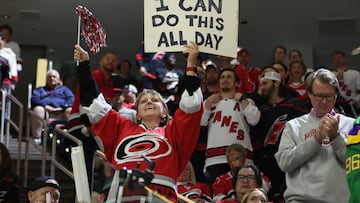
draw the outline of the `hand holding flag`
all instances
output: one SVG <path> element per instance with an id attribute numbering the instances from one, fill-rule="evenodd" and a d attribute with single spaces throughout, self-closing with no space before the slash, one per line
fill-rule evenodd
<path id="1" fill-rule="evenodd" d="M 79 44 L 80 38 L 80 23 L 82 22 L 83 26 L 82 27 L 82 33 L 81 33 L 84 38 L 86 43 L 90 49 L 90 51 L 94 54 L 98 53 L 99 52 L 101 47 L 106 47 L 106 33 L 99 21 L 97 21 L 95 17 L 92 14 L 86 7 L 80 5 L 76 7 L 76 13 L 77 13 L 79 17 L 78 34 L 78 40 L 77 44 Z"/>

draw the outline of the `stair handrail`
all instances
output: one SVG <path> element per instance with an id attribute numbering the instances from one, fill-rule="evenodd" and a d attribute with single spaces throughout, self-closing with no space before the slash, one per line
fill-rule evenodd
<path id="1" fill-rule="evenodd" d="M 22 103 L 14 96 L 10 94 L 8 95 L 6 91 L 2 89 L 1 90 L 1 111 L 0 132 L 0 142 L 4 143 L 4 135 L 6 135 L 6 138 L 5 145 L 8 149 L 9 145 L 10 131 L 10 125 L 18 134 L 18 154 L 16 166 L 16 173 L 19 177 L 20 176 L 20 172 L 21 150 L 21 146 L 23 127 L 23 115 L 24 107 Z M 11 117 L 12 113 L 11 112 L 11 104 L 13 103 L 17 106 L 19 110 L 18 123 L 15 122 Z"/>
<path id="2" fill-rule="evenodd" d="M 41 165 L 41 176 L 45 176 L 46 162 L 47 157 L 46 156 L 47 142 L 48 126 L 48 121 L 35 114 L 32 110 L 28 110 L 27 112 L 26 127 L 26 140 L 25 149 L 24 174 L 24 178 L 23 187 L 27 187 L 28 178 L 29 148 L 29 144 L 31 144 L 37 149 L 41 152 L 41 158 L 42 156 Z M 43 126 L 44 132 L 43 130 L 42 144 L 41 146 L 35 143 L 33 139 L 31 139 L 30 134 L 31 118 L 40 120 L 43 122 Z"/>
<path id="3" fill-rule="evenodd" d="M 58 136 L 64 136 L 64 137 L 69 139 L 75 143 L 75 145 L 79 146 L 83 146 L 83 145 L 82 141 L 77 138 L 66 131 L 62 129 L 58 128 L 56 128 L 55 127 L 54 132 L 52 139 L 52 144 L 51 161 L 51 165 L 50 172 L 51 176 L 55 177 L 55 167 L 59 168 L 62 171 L 67 175 L 73 179 L 74 179 L 74 173 L 71 171 L 65 166 L 58 161 L 56 159 L 56 151 Z"/>
<path id="4" fill-rule="evenodd" d="M 11 95 L 7 95 L 7 102 L 9 113 L 7 117 L 6 115 L 5 121 L 7 125 L 6 126 L 6 144 L 7 148 L 9 144 L 10 132 L 10 125 L 18 134 L 18 154 L 16 168 L 16 173 L 19 177 L 20 175 L 21 153 L 22 147 L 22 142 L 23 128 L 24 122 L 23 124 L 24 110 L 24 105 L 14 96 L 10 94 Z M 18 119 L 19 117 L 18 123 L 15 123 L 11 118 L 11 104 L 15 104 L 19 110 L 19 114 Z"/>

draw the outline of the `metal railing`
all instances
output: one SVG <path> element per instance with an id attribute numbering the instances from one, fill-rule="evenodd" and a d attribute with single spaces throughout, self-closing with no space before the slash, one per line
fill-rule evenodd
<path id="1" fill-rule="evenodd" d="M 26 138 L 25 153 L 24 174 L 24 181 L 23 186 L 27 187 L 28 176 L 29 160 L 29 144 L 31 144 L 37 149 L 41 152 L 41 158 L 42 156 L 41 165 L 41 176 L 45 176 L 46 162 L 47 157 L 46 156 L 47 144 L 48 126 L 48 122 L 37 115 L 32 111 L 30 109 L 27 113 L 26 132 Z M 43 133 L 42 144 L 41 146 L 35 143 L 31 137 L 30 134 L 31 123 L 31 119 L 33 119 L 40 120 L 43 124 Z"/>
<path id="2" fill-rule="evenodd" d="M 21 153 L 21 148 L 23 129 L 23 117 L 24 107 L 22 103 L 15 97 L 12 95 L 7 95 L 6 91 L 2 90 L 1 91 L 1 122 L 0 126 L 1 130 L 0 135 L 1 136 L 0 140 L 3 144 L 4 142 L 4 135 L 6 135 L 6 147 L 9 147 L 10 130 L 11 126 L 18 134 L 18 154 L 16 168 L 16 172 L 19 177 L 20 175 Z M 18 113 L 19 113 L 18 117 L 19 119 L 17 123 L 12 120 L 11 117 L 12 114 L 11 107 L 12 104 L 15 104 L 19 111 Z"/>
<path id="3" fill-rule="evenodd" d="M 51 176 L 55 177 L 55 167 L 59 168 L 62 171 L 66 174 L 73 179 L 74 179 L 74 173 L 68 169 L 58 161 L 57 160 L 56 147 L 57 149 L 57 141 L 59 136 L 64 136 L 62 137 L 67 138 L 74 142 L 77 146 L 83 146 L 83 145 L 82 141 L 77 138 L 64 130 L 57 128 L 55 128 L 53 133 L 54 135 L 52 138 L 52 143 L 51 162 L 52 164 L 51 165 L 50 172 Z"/>

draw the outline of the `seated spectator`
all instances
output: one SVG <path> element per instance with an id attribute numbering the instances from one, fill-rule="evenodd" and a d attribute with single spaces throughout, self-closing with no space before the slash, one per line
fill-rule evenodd
<path id="1" fill-rule="evenodd" d="M 46 113 L 48 113 L 50 118 L 54 118 L 65 121 L 69 116 L 71 111 L 71 107 L 74 100 L 74 96 L 70 89 L 60 84 L 60 76 L 57 70 L 51 70 L 47 72 L 46 86 L 37 88 L 33 91 L 31 99 L 31 104 L 33 113 L 31 125 L 32 135 L 36 144 L 41 144 L 41 136 L 42 132 L 43 124 L 42 120 L 38 119 L 38 117 L 45 119 Z"/>
<path id="2" fill-rule="evenodd" d="M 211 201 L 210 192 L 210 187 L 209 187 L 205 184 L 201 183 L 197 183 L 196 180 L 194 170 L 191 163 L 189 162 L 183 171 L 178 178 L 176 186 L 178 194 L 179 194 L 195 202 L 200 203 L 210 202 Z"/>
<path id="3" fill-rule="evenodd" d="M 29 189 L 28 196 L 29 203 L 50 202 L 58 203 L 60 199 L 60 186 L 58 182 L 55 178 L 48 176 L 43 176 L 34 180 Z"/>
<path id="4" fill-rule="evenodd" d="M 243 166 L 245 162 L 247 157 L 247 153 L 245 148 L 240 144 L 232 144 L 227 148 L 226 152 L 226 156 L 227 162 L 230 168 L 230 171 L 217 177 L 214 182 L 212 186 L 213 194 L 213 200 L 215 201 L 234 198 L 235 196 L 235 192 L 233 188 L 233 178 L 234 174 L 238 171 L 239 168 Z"/>
<path id="5" fill-rule="evenodd" d="M 243 203 L 264 203 L 268 202 L 268 200 L 267 195 L 264 189 L 260 188 L 256 188 L 249 190 L 244 196 L 242 201 L 240 202 Z"/>
<path id="6" fill-rule="evenodd" d="M 241 167 L 233 178 L 233 187 L 235 191 L 235 198 L 233 199 L 228 199 L 220 201 L 216 201 L 219 203 L 226 203 L 239 202 L 243 199 L 246 192 L 250 190 L 251 189 L 258 188 L 262 186 L 262 181 L 260 173 L 258 169 L 255 165 L 246 165 Z"/>
<path id="7" fill-rule="evenodd" d="M 19 201 L 19 193 L 20 187 L 18 184 L 18 177 L 13 171 L 12 164 L 12 160 L 9 152 L 5 145 L 2 143 L 0 143 L 0 202 L 3 203 L 18 203 Z"/>
<path id="8" fill-rule="evenodd" d="M 130 84 L 128 85 L 126 85 L 123 89 L 123 93 L 124 101 L 123 106 L 130 109 L 134 109 L 134 105 L 135 105 L 136 98 L 138 91 L 136 87 L 134 85 Z"/>
<path id="9" fill-rule="evenodd" d="M 231 144 L 227 149 L 226 153 L 227 161 L 230 167 L 230 171 L 217 177 L 215 181 L 212 186 L 213 194 L 213 201 L 223 200 L 228 199 L 235 199 L 235 191 L 233 187 L 233 177 L 242 166 L 250 164 L 254 164 L 248 159 L 246 159 L 247 155 L 246 149 L 240 144 Z M 271 187 L 270 179 L 261 173 L 261 175 L 263 188 L 267 191 L 269 191 Z"/>

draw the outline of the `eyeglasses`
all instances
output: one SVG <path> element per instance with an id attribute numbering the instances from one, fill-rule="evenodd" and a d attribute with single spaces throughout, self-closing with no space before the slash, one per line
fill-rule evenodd
<path id="1" fill-rule="evenodd" d="M 239 154 L 229 154 L 225 156 L 229 157 L 227 158 L 234 159 L 238 159 L 243 156 Z"/>
<path id="2" fill-rule="evenodd" d="M 326 99 L 326 101 L 334 101 L 337 97 L 337 95 L 336 94 L 332 95 L 328 95 L 314 94 L 312 92 L 312 96 L 313 95 L 315 100 L 319 101 L 323 101 L 323 99 Z"/>
<path id="3" fill-rule="evenodd" d="M 237 181 L 242 182 L 246 180 L 249 181 L 254 181 L 256 179 L 255 175 L 247 175 L 249 176 L 242 175 L 238 175 L 237 180 Z"/>

